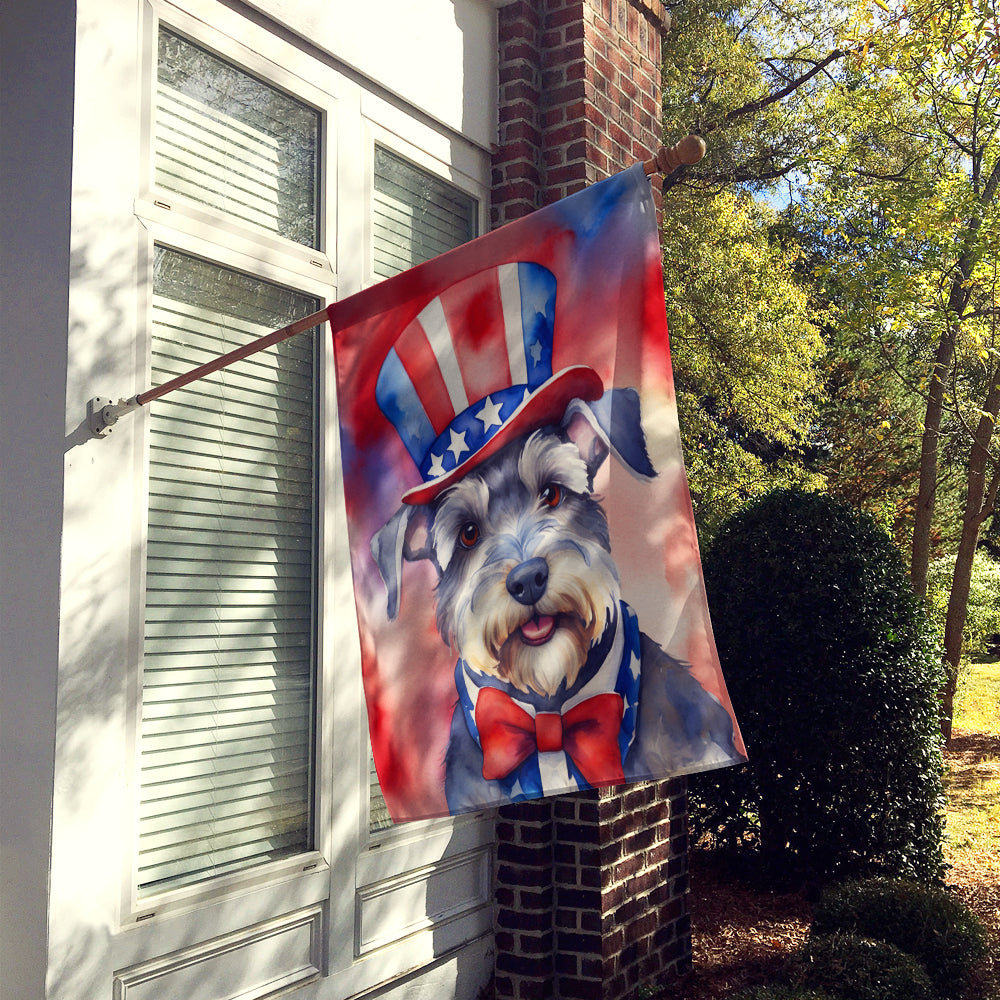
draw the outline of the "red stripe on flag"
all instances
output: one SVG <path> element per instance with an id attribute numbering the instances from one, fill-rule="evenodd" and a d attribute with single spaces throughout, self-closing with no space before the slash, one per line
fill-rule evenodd
<path id="1" fill-rule="evenodd" d="M 443 291 L 440 297 L 453 339 L 457 341 L 457 359 L 469 403 L 480 400 L 496 390 L 510 386 L 511 378 L 503 327 L 503 312 L 500 294 L 497 268 L 491 268 L 469 277 Z"/>
<path id="2" fill-rule="evenodd" d="M 418 320 L 414 320 L 402 331 L 395 344 L 397 354 L 412 382 L 436 435 L 441 434 L 456 416 L 446 385 L 425 332 Z"/>

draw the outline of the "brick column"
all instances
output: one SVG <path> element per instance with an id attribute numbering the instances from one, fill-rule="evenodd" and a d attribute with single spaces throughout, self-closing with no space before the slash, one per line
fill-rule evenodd
<path id="1" fill-rule="evenodd" d="M 500 808 L 496 824 L 495 927 L 495 972 L 496 996 L 532 1000 L 549 1000 L 553 995 L 554 910 L 553 831 L 552 799 L 540 799 Z"/>
<path id="2" fill-rule="evenodd" d="M 670 19 L 661 0 L 515 0 L 499 9 L 499 136 L 493 159 L 492 223 L 497 227 L 652 155 L 660 143 L 660 45 Z"/>
<path id="3" fill-rule="evenodd" d="M 690 925 L 687 908 L 688 873 L 687 866 L 686 781 L 677 779 L 633 785 L 621 792 L 606 790 L 554 799 L 555 996 L 607 1000 L 631 996 L 639 985 L 668 980 L 690 969 Z"/>
<path id="4" fill-rule="evenodd" d="M 493 228 L 528 214 L 539 206 L 544 183 L 542 122 L 541 61 L 540 44 L 543 14 L 539 0 L 515 0 L 498 10 L 499 73 L 498 142 L 492 158 L 492 176 L 491 221 Z"/>
<path id="5" fill-rule="evenodd" d="M 630 996 L 643 984 L 665 982 L 690 970 L 691 946 L 688 907 L 686 779 L 633 784 L 623 791 L 601 790 L 502 807 L 497 820 L 497 862 L 495 892 L 495 997 L 516 1000 L 616 1000 Z"/>
<path id="6" fill-rule="evenodd" d="M 501 808 L 497 822 L 496 931 L 496 997 L 514 1000 L 620 1000 L 645 983 L 661 982 L 687 971 L 692 960 L 688 912 L 686 779 L 631 785 L 623 791 L 600 790 Z M 492 225 L 511 221 L 651 156 L 660 143 L 660 50 L 669 19 L 661 0 L 515 0 L 499 9 L 499 136 L 493 160 Z"/>

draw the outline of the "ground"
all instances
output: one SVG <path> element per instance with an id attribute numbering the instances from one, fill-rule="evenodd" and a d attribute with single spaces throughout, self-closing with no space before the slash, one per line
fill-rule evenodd
<path id="1" fill-rule="evenodd" d="M 983 979 L 977 1000 L 1000 1000 L 1000 735 L 956 729 L 946 751 L 949 775 L 948 844 L 945 852 L 951 866 L 946 882 L 986 925 L 991 935 L 990 955 L 983 970 Z M 993 717 L 996 724 L 996 705 L 994 701 Z"/>
<path id="2" fill-rule="evenodd" d="M 750 886 L 734 877 L 711 851 L 693 850 L 689 857 L 691 876 L 690 906 L 692 922 L 693 970 L 681 983 L 664 993 L 663 1000 L 720 1000 L 739 988 L 769 982 L 775 977 L 788 955 L 804 942 L 808 934 L 812 908 L 807 892 L 768 892 Z"/>
<path id="3" fill-rule="evenodd" d="M 806 940 L 811 919 L 810 891 L 771 892 L 751 887 L 733 876 L 712 851 L 693 850 L 690 856 L 693 972 L 663 993 L 661 1000 L 722 1000 L 740 988 L 771 981 L 788 955 Z M 949 800 L 947 857 L 951 866 L 945 883 L 980 917 L 991 935 L 991 953 L 970 989 L 970 1000 L 1000 1000 L 1000 852 L 996 848 L 1000 817 L 1000 736 L 957 729 L 946 750 Z"/>

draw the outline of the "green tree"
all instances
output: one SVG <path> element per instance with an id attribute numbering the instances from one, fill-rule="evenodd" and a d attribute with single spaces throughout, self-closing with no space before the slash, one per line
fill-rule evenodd
<path id="1" fill-rule="evenodd" d="M 824 347 L 805 289 L 811 279 L 796 271 L 797 245 L 778 229 L 776 212 L 756 195 L 793 173 L 803 160 L 801 133 L 814 130 L 815 88 L 844 53 L 830 46 L 829 6 L 820 3 L 762 4 L 714 0 L 707 3 L 681 2 L 672 6 L 673 24 L 665 49 L 663 115 L 665 134 L 678 137 L 692 130 L 709 138 L 709 153 L 696 167 L 677 170 L 664 184 L 669 191 L 663 237 L 666 293 L 683 438 L 697 521 L 704 538 L 739 505 L 775 486 L 819 482 L 808 467 L 809 437 L 822 387 Z"/>
<path id="2" fill-rule="evenodd" d="M 815 401 L 821 382 L 824 347 L 793 269 L 792 252 L 770 236 L 774 212 L 749 197 L 725 192 L 713 196 L 676 192 L 663 234 L 665 283 L 678 404 L 690 484 L 701 531 L 709 537 L 717 525 L 745 501 L 777 486 L 814 480 L 802 466 L 802 456 L 815 415 Z"/>
<path id="3" fill-rule="evenodd" d="M 672 28 L 664 43 L 663 120 L 665 135 L 679 137 L 692 130 L 709 141 L 708 154 L 696 167 L 683 168 L 664 181 L 667 189 L 679 184 L 712 191 L 739 187 L 755 191 L 771 189 L 780 181 L 791 178 L 810 161 L 813 146 L 827 130 L 822 122 L 827 110 L 819 99 L 848 48 L 840 43 L 852 18 L 849 5 L 825 0 L 682 0 L 671 5 Z"/>
<path id="4" fill-rule="evenodd" d="M 997 239 L 1000 234 L 1000 25 L 995 0 L 920 0 L 892 6 L 879 0 L 854 27 L 865 54 L 842 83 L 824 95 L 839 139 L 821 143 L 812 171 L 809 199 L 819 206 L 840 246 L 817 276 L 831 275 L 853 302 L 868 304 L 847 317 L 924 400 L 910 568 L 914 589 L 924 595 L 936 528 L 935 520 L 945 445 L 965 453 L 955 563 L 943 638 L 948 677 L 943 694 L 942 728 L 948 735 L 974 556 L 984 523 L 992 517 L 1000 477 L 993 437 L 1000 400 L 1000 344 L 997 339 Z"/>
<path id="5" fill-rule="evenodd" d="M 832 219 L 825 212 L 822 189 L 817 196 L 803 195 L 782 213 L 782 224 L 803 249 L 797 265 L 805 283 L 807 274 L 814 278 L 809 288 L 813 313 L 822 317 L 822 333 L 828 350 L 824 388 L 812 433 L 815 471 L 823 478 L 830 493 L 873 515 L 904 551 L 911 545 L 919 469 L 920 439 L 924 413 L 924 399 L 919 385 L 926 369 L 926 340 L 907 326 L 902 333 L 888 327 L 879 318 L 888 292 L 859 279 L 852 269 L 843 281 L 841 262 L 864 256 L 865 247 L 851 241 L 856 234 L 838 232 L 844 218 Z M 938 481 L 939 525 L 935 545 L 953 548 L 957 540 L 958 503 L 959 467 L 955 433 L 948 434 Z"/>
<path id="6" fill-rule="evenodd" d="M 977 551 L 973 566 L 963 640 L 963 654 L 969 656 L 981 655 L 987 652 L 993 636 L 1000 635 L 1000 562 L 989 555 L 984 547 Z M 928 605 L 935 620 L 941 623 L 945 622 L 955 562 L 954 556 L 945 556 L 931 561 L 928 577 Z"/>
<path id="7" fill-rule="evenodd" d="M 701 200 L 689 238 L 696 260 L 718 269 L 724 246 L 714 255 L 716 215 L 711 206 L 724 193 L 791 202 L 784 223 L 805 233 L 800 245 L 816 258 L 806 274 L 782 231 L 763 221 L 768 246 L 781 248 L 784 261 L 799 268 L 797 288 L 810 294 L 811 320 L 823 329 L 829 350 L 825 389 L 806 433 L 803 410 L 789 404 L 791 438 L 733 424 L 731 408 L 705 389 L 749 382 L 724 339 L 707 342 L 729 302 L 739 311 L 744 300 L 723 290 L 690 328 L 674 324 L 690 351 L 679 350 L 683 412 L 691 429 L 689 447 L 719 454 L 696 458 L 713 480 L 711 499 L 719 511 L 753 493 L 745 484 L 823 476 L 837 493 L 876 513 L 901 536 L 909 518 L 910 576 L 917 593 L 924 595 L 930 556 L 949 550 L 956 554 L 943 635 L 948 676 L 943 695 L 943 729 L 948 733 L 973 561 L 982 534 L 989 531 L 1000 481 L 995 425 L 1000 405 L 997 276 L 1000 263 L 1000 0 L 762 0 L 753 4 L 732 0 L 682 1 L 671 6 L 675 24 L 665 50 L 664 129 L 668 138 L 696 130 L 710 142 L 705 160 L 668 177 L 668 220 L 678 195 Z M 668 294 L 678 295 L 684 275 L 668 275 Z M 715 368 L 712 381 L 695 377 Z"/>

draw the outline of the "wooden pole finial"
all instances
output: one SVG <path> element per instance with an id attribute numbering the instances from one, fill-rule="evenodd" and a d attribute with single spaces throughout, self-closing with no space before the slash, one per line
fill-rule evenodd
<path id="1" fill-rule="evenodd" d="M 685 137 L 671 147 L 660 146 L 654 158 L 643 162 L 644 170 L 646 174 L 660 173 L 666 176 L 682 165 L 693 165 L 699 162 L 705 155 L 707 148 L 704 138 L 692 134 Z"/>

